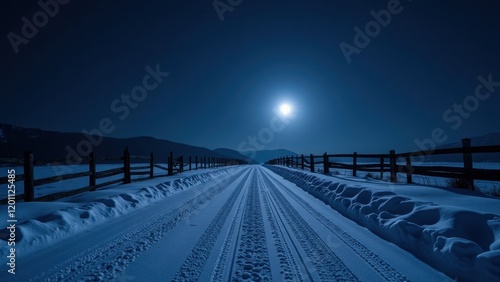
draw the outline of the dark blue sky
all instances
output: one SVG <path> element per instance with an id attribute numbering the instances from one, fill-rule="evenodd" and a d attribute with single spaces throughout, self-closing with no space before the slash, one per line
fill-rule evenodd
<path id="1" fill-rule="evenodd" d="M 78 132 L 98 128 L 101 120 L 108 118 L 114 128 L 106 136 L 118 137 L 149 136 L 206 147 L 249 148 L 248 137 L 260 135 L 266 149 L 285 148 L 301 153 L 384 152 L 390 150 L 418 150 L 417 142 L 432 137 L 433 130 L 441 128 L 438 143 L 449 143 L 463 138 L 499 131 L 500 78 L 500 5 L 495 1 L 399 1 L 337 1 L 218 1 L 220 10 L 227 4 L 231 11 L 224 12 L 222 22 L 212 1 L 69 1 L 44 20 L 41 5 L 34 1 L 10 1 L 2 1 L 1 82 L 0 122 L 50 130 Z M 154 69 L 158 64 L 161 71 L 170 73 L 157 86 L 155 79 L 147 80 L 152 89 L 131 105 L 121 100 L 121 94 L 129 94 L 143 84 L 147 65 Z M 283 130 L 269 135 L 274 110 L 285 100 L 293 105 L 293 116 Z M 35 14 L 41 27 L 32 38 L 23 37 L 23 16 L 32 23 Z M 391 21 L 384 27 L 369 23 L 375 20 L 372 11 L 392 10 Z M 368 23 L 369 45 L 356 47 L 356 26 L 365 32 Z M 340 47 L 342 42 L 358 49 L 347 60 Z M 492 81 L 475 92 L 479 84 L 478 75 Z M 281 120 L 274 127 L 281 127 Z"/>

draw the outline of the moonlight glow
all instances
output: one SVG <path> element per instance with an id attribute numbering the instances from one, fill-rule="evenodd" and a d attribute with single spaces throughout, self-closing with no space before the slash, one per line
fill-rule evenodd
<path id="1" fill-rule="evenodd" d="M 280 109 L 280 112 L 284 115 L 289 115 L 291 113 L 291 109 L 292 110 L 290 105 L 288 104 L 282 104 L 279 109 Z"/>

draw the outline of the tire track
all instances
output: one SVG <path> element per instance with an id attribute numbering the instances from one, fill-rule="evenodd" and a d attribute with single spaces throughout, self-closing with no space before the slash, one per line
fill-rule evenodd
<path id="1" fill-rule="evenodd" d="M 226 222 L 230 212 L 247 181 L 250 174 L 249 172 L 240 182 L 204 232 L 172 280 L 173 281 L 193 281 L 198 280 L 202 270 L 221 232 L 225 222 Z"/>
<path id="2" fill-rule="evenodd" d="M 339 227 L 312 207 L 297 195 L 289 190 L 285 185 L 276 180 L 266 171 L 264 171 L 265 177 L 271 182 L 280 187 L 282 191 L 284 191 L 329 230 L 334 235 L 340 240 L 365 262 L 376 272 L 387 281 L 411 281 L 406 277 L 397 271 L 390 265 L 382 259 L 376 254 L 369 250 L 367 247 L 344 231 Z"/>
<path id="3" fill-rule="evenodd" d="M 162 237 L 194 212 L 201 206 L 210 200 L 216 195 L 223 191 L 228 185 L 240 177 L 245 171 L 240 171 L 235 175 L 219 183 L 200 194 L 198 194 L 188 200 L 176 205 L 173 209 L 154 217 L 141 225 L 111 238 L 95 247 L 81 253 L 66 261 L 65 265 L 58 265 L 45 272 L 29 280 L 31 281 L 95 281 L 110 280 L 118 273 L 124 270 L 128 264 L 141 254 Z M 84 273 L 89 270 L 92 272 Z"/>
<path id="4" fill-rule="evenodd" d="M 285 237 L 287 234 L 290 244 L 291 242 L 298 255 L 298 251 L 291 238 L 276 210 L 271 208 L 269 193 L 264 184 L 262 176 L 259 173 L 259 186 L 262 188 L 261 193 L 263 200 L 264 206 L 271 229 L 271 233 L 276 249 L 281 269 L 281 277 L 282 281 L 304 281 L 299 268 L 294 257 L 294 255 Z M 304 268 L 307 272 L 307 268 L 304 263 Z M 310 274 L 308 279 L 313 280 Z"/>
<path id="5" fill-rule="evenodd" d="M 272 277 L 269 257 L 262 213 L 256 178 L 254 172 L 254 177 L 251 178 L 248 190 L 248 194 L 243 215 L 243 220 L 241 225 L 239 241 L 235 256 L 234 267 L 234 272 L 231 280 L 236 281 L 271 281 Z M 253 170 L 259 171 L 260 167 Z"/>
<path id="6" fill-rule="evenodd" d="M 228 259 L 228 255 L 230 251 L 230 248 L 232 244 L 234 234 L 236 227 L 236 223 L 239 218 L 239 215 L 242 208 L 243 202 L 246 199 L 244 195 L 239 202 L 238 207 L 234 216 L 231 222 L 230 227 L 225 237 L 222 248 L 220 252 L 214 267 L 210 281 L 223 281 L 224 274 L 226 270 L 226 266 Z"/>
<path id="7" fill-rule="evenodd" d="M 273 182 L 266 177 L 264 177 L 265 184 L 269 189 L 271 193 L 272 203 L 288 223 L 288 227 L 292 230 L 306 255 L 314 268 L 317 274 L 322 281 L 360 281 L 345 265 L 340 259 L 326 244 L 301 216 L 278 190 Z M 260 172 L 262 173 L 263 169 L 261 167 Z"/>

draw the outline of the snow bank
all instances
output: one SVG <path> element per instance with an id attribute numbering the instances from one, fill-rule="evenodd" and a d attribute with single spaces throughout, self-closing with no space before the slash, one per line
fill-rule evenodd
<path id="1" fill-rule="evenodd" d="M 391 190 L 383 191 L 370 187 L 370 183 L 340 183 L 333 178 L 322 177 L 302 171 L 273 166 L 265 166 L 295 184 L 352 220 L 367 228 L 379 236 L 399 246 L 440 271 L 461 281 L 494 281 L 500 278 L 500 215 L 475 211 L 454 206 L 438 205 L 431 202 L 426 202 L 399 195 Z M 428 199 L 433 199 L 431 194 Z"/>
<path id="2" fill-rule="evenodd" d="M 128 213 L 133 210 L 185 190 L 196 185 L 209 181 L 233 170 L 234 168 L 229 167 L 183 177 L 163 182 L 146 181 L 143 183 L 156 183 L 151 186 L 140 187 L 136 189 L 130 189 L 121 185 L 111 189 L 107 189 L 77 195 L 67 199 L 58 200 L 64 202 L 30 203 L 24 203 L 23 209 L 39 209 L 42 204 L 49 210 L 55 207 L 52 212 L 23 222 L 16 225 L 16 252 L 26 254 L 34 251 L 42 246 L 50 245 L 65 237 L 111 219 Z M 8 248 L 1 248 L 0 253 L 0 264 L 5 265 Z M 0 240 L 7 241 L 9 234 L 9 229 L 3 228 L 0 232 Z M 128 186 L 141 185 L 141 183 L 135 183 Z"/>

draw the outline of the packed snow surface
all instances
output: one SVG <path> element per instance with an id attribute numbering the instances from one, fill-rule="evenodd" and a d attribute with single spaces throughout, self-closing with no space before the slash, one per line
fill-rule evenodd
<path id="1" fill-rule="evenodd" d="M 451 281 L 453 277 L 463 281 L 498 280 L 499 219 L 497 199 L 458 194 L 430 187 L 398 185 L 351 177 L 335 177 L 272 166 L 266 167 L 249 165 L 191 171 L 176 175 L 109 187 L 50 202 L 16 203 L 16 275 L 7 272 L 7 248 L 0 248 L 0 281 L 281 281 Z M 6 205 L 0 207 L 0 240 L 8 240 Z"/>

